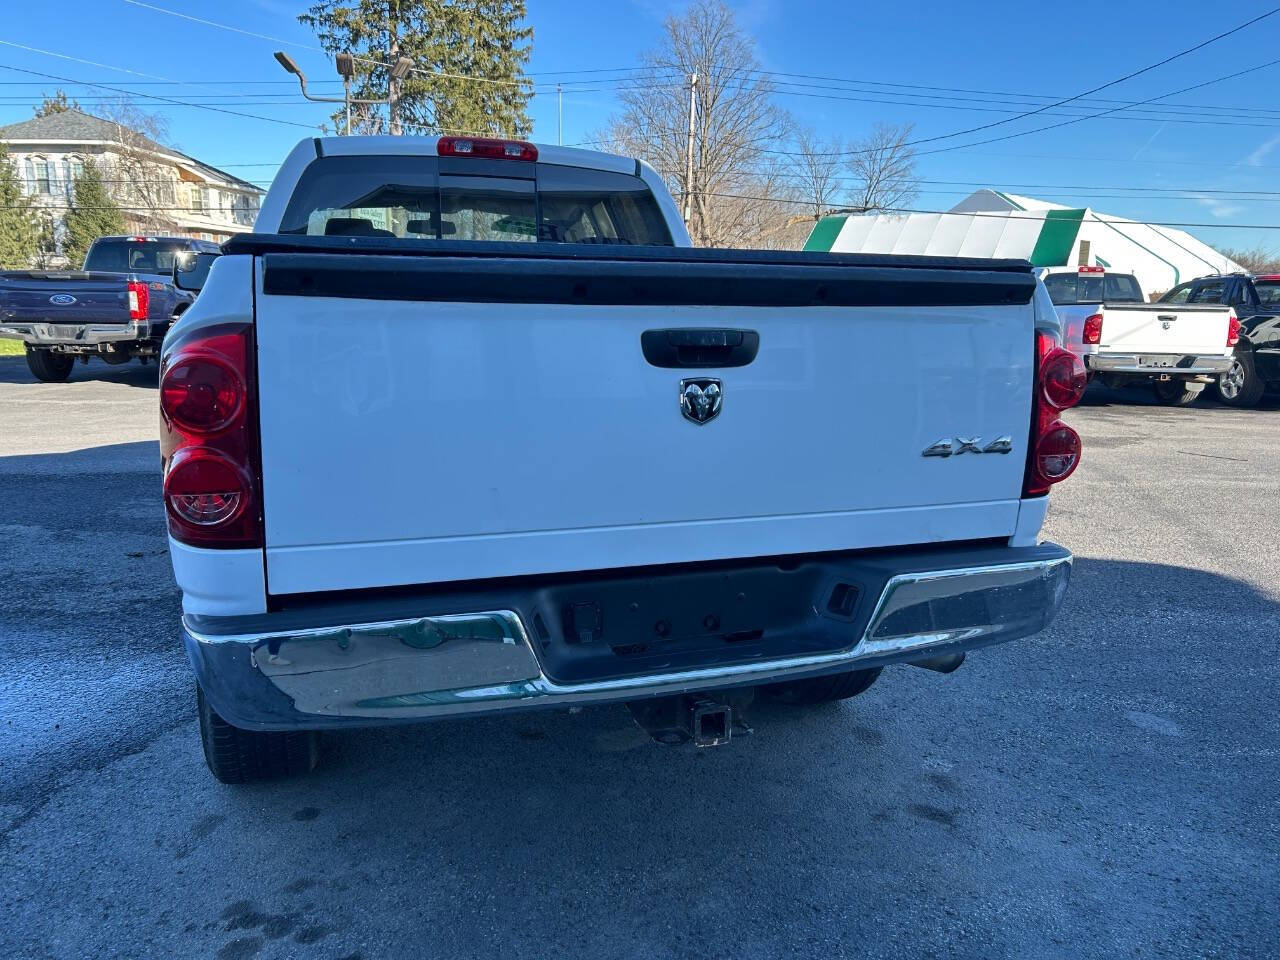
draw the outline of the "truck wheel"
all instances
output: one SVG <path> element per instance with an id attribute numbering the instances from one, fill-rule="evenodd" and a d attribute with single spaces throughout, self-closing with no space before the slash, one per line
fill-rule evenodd
<path id="1" fill-rule="evenodd" d="M 825 703 L 850 698 L 865 692 L 876 680 L 882 671 L 882 667 L 876 667 L 763 686 L 756 691 L 761 697 L 788 704 L 805 706 Z"/>
<path id="2" fill-rule="evenodd" d="M 1173 406 L 1185 406 L 1190 404 L 1198 398 L 1203 390 L 1205 384 L 1173 380 L 1167 381 L 1155 381 L 1154 388 L 1157 399 L 1163 404 Z"/>
<path id="3" fill-rule="evenodd" d="M 68 354 L 59 354 L 46 349 L 34 349 L 28 348 L 26 352 L 26 359 L 29 369 L 36 378 L 43 382 L 65 382 L 69 377 L 74 365 L 74 357 Z"/>
<path id="4" fill-rule="evenodd" d="M 234 727 L 214 711 L 197 684 L 197 703 L 201 738 L 205 760 L 210 771 L 216 779 L 227 784 L 240 784 L 300 775 L 312 771 L 317 763 L 317 737 L 315 731 L 252 731 Z"/>
<path id="5" fill-rule="evenodd" d="M 1262 398 L 1267 384 L 1258 377 L 1251 352 L 1236 353 L 1231 370 L 1219 376 L 1217 383 L 1218 393 L 1223 403 L 1236 407 L 1254 407 Z"/>

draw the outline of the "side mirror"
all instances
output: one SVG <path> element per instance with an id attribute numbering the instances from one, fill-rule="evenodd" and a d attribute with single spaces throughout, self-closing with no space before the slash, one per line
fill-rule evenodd
<path id="1" fill-rule="evenodd" d="M 213 263 L 221 254 L 187 251 L 178 253 L 175 258 L 173 269 L 173 283 L 178 289 L 198 293 L 205 283 Z"/>

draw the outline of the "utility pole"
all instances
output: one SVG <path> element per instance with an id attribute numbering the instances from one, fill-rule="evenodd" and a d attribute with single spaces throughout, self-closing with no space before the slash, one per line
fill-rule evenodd
<path id="1" fill-rule="evenodd" d="M 558 145 L 562 145 L 562 84 L 557 82 L 557 104 L 558 126 Z"/>
<path id="2" fill-rule="evenodd" d="M 402 134 L 399 101 L 402 76 L 398 78 L 393 68 L 389 82 L 388 105 L 389 133 L 394 136 Z M 389 37 L 388 51 L 389 59 L 394 63 L 400 59 L 400 49 L 396 18 L 399 12 L 393 9 L 388 25 Z"/>
<path id="3" fill-rule="evenodd" d="M 690 73 L 690 89 L 688 134 L 686 156 L 686 172 L 683 217 L 687 228 L 691 217 L 691 200 L 693 189 L 693 163 L 695 124 L 697 72 Z"/>

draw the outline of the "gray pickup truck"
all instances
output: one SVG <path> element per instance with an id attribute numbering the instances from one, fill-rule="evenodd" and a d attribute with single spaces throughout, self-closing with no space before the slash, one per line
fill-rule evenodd
<path id="1" fill-rule="evenodd" d="M 91 245 L 82 271 L 15 271 L 0 273 L 0 337 L 24 342 L 28 365 L 34 377 L 45 382 L 67 381 L 77 356 L 85 363 L 94 355 L 111 364 L 124 364 L 136 358 L 144 363 L 156 355 L 170 323 L 192 303 L 193 295 L 172 285 L 173 259 L 183 252 L 217 252 L 215 243 L 183 237 L 102 236 Z"/>

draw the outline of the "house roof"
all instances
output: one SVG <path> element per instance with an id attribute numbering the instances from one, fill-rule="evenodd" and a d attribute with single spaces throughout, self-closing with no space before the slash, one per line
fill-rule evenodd
<path id="1" fill-rule="evenodd" d="M 89 142 L 113 141 L 118 139 L 119 123 L 83 112 L 75 107 L 0 128 L 0 141 Z M 157 142 L 135 131 L 130 131 L 148 149 L 174 157 L 198 171 L 242 188 L 260 193 L 265 192 L 258 186 Z"/>

